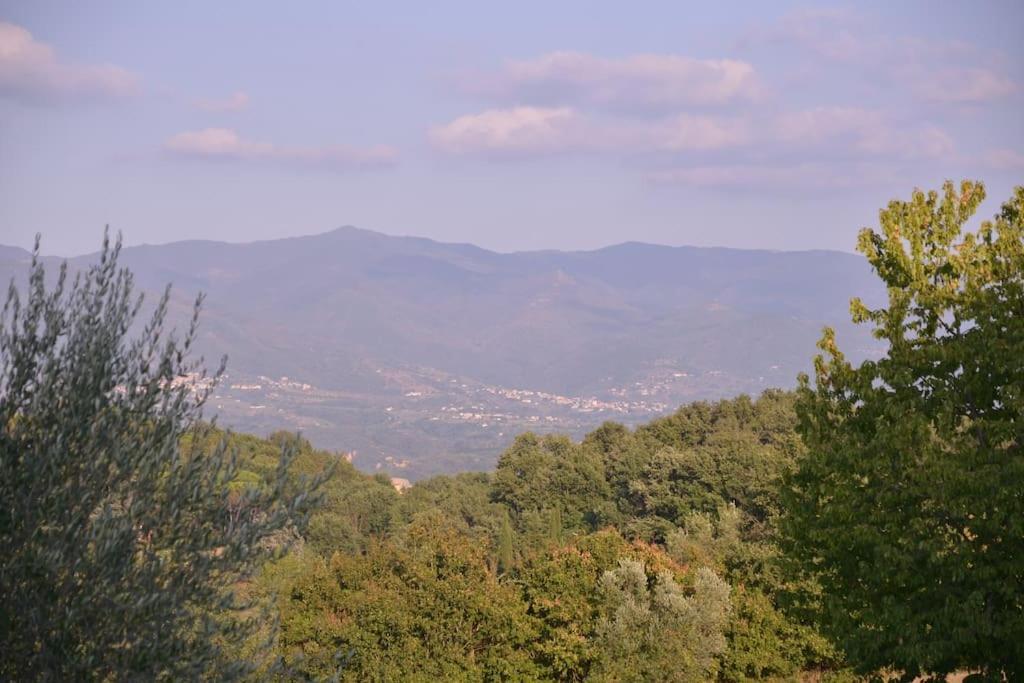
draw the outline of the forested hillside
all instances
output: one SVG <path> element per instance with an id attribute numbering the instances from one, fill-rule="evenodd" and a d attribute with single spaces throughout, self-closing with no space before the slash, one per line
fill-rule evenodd
<path id="1" fill-rule="evenodd" d="M 282 618 L 276 651 L 292 666 L 318 679 L 343 666 L 342 680 L 741 680 L 827 673 L 829 679 L 844 675 L 841 655 L 814 629 L 782 611 L 782 604 L 807 598 L 806 587 L 784 581 L 776 541 L 780 480 L 802 455 L 791 394 L 771 390 L 760 397 L 686 405 L 673 414 L 633 430 L 608 422 L 577 443 L 563 436 L 520 435 L 491 472 L 434 477 L 398 494 L 384 477 L 360 475 L 344 461 L 324 488 L 324 505 L 312 517 L 300 550 L 266 567 L 250 589 L 274 602 Z M 268 441 L 233 436 L 250 468 L 273 467 L 281 439 L 295 438 L 281 433 Z M 302 466 L 312 472 L 333 458 L 300 441 Z"/>

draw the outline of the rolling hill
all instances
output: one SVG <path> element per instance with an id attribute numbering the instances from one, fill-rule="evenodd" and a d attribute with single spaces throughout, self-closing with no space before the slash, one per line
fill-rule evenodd
<path id="1" fill-rule="evenodd" d="M 854 359 L 878 354 L 882 350 L 866 331 L 849 326 L 848 301 L 854 294 L 875 301 L 883 294 L 864 258 L 836 251 L 780 252 L 625 243 L 593 251 L 496 253 L 473 246 L 386 235 L 348 227 L 320 235 L 240 244 L 198 240 L 124 249 L 122 257 L 143 289 L 155 293 L 173 282 L 173 314 L 181 321 L 197 291 L 207 292 L 199 350 L 210 360 L 229 355 L 229 375 L 217 391 L 212 408 L 223 423 L 248 432 L 298 428 L 318 446 L 353 452 L 356 464 L 412 479 L 437 472 L 489 467 L 514 434 L 525 429 L 564 431 L 578 435 L 609 419 L 635 424 L 673 409 L 681 402 L 794 385 L 797 372 L 808 369 L 822 325 L 832 324 Z M 0 276 L 23 274 L 30 254 L 14 247 L 0 247 Z M 90 263 L 89 255 L 70 260 L 72 269 Z"/>

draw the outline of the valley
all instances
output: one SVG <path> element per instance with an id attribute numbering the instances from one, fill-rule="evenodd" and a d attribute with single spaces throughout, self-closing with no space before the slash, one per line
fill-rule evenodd
<path id="1" fill-rule="evenodd" d="M 287 377 L 243 376 L 228 372 L 211 397 L 209 406 L 222 422 L 242 432 L 267 433 L 279 429 L 298 431 L 317 444 L 348 444 L 344 450 L 350 461 L 365 471 L 379 471 L 413 480 L 459 469 L 487 469 L 494 466 L 495 458 L 520 432 L 567 433 L 578 439 L 607 420 L 635 426 L 671 412 L 687 401 L 715 396 L 723 387 L 736 386 L 738 391 L 755 391 L 744 379 L 714 370 L 691 374 L 667 363 L 635 381 L 623 386 L 610 385 L 589 396 L 569 396 L 538 390 L 491 385 L 429 369 L 376 369 L 389 390 L 381 394 L 325 388 Z M 785 383 L 784 370 L 771 365 L 758 380 L 764 388 Z"/>
<path id="2" fill-rule="evenodd" d="M 300 431 L 317 447 L 348 454 L 359 468 L 415 480 L 441 473 L 491 469 L 516 434 L 526 431 L 567 433 L 577 438 L 610 420 L 633 426 L 670 412 L 682 404 L 794 386 L 798 372 L 808 371 L 822 327 L 831 324 L 854 360 L 878 356 L 885 347 L 847 321 L 851 291 L 871 303 L 883 295 L 862 258 L 841 252 L 782 252 L 625 243 L 591 251 L 497 253 L 469 245 L 387 235 L 348 226 L 319 235 L 249 243 L 193 241 L 124 248 L 121 257 L 152 304 L 170 282 L 169 323 L 180 330 L 186 326 L 197 294 L 205 296 L 196 347 L 210 369 L 226 354 L 228 374 L 206 408 L 226 428 L 263 435 L 282 429 Z M 27 251 L 0 248 L 0 278 L 23 278 L 31 258 Z M 87 255 L 68 261 L 74 273 L 95 257 Z M 61 259 L 44 257 L 52 276 Z"/>

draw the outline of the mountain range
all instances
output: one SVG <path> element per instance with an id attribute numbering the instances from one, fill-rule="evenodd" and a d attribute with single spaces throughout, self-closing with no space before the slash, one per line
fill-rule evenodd
<path id="1" fill-rule="evenodd" d="M 413 479 L 440 472 L 489 468 L 515 434 L 526 429 L 582 434 L 608 419 L 633 425 L 674 409 L 681 403 L 794 386 L 798 372 L 808 370 L 823 325 L 835 326 L 843 348 L 855 361 L 884 351 L 868 330 L 849 324 L 849 299 L 855 295 L 876 303 L 885 294 L 863 256 L 831 251 L 794 252 L 663 246 L 630 242 L 590 251 L 493 252 L 475 246 L 388 235 L 347 227 L 319 235 L 248 243 L 193 241 L 124 248 L 121 258 L 151 298 L 173 282 L 172 316 L 181 325 L 197 292 L 207 293 L 198 348 L 210 360 L 229 355 L 228 374 L 216 391 L 210 407 L 222 423 L 245 431 L 300 430 L 318 446 L 346 452 L 362 468 Z M 21 248 L 0 246 L 0 276 L 22 278 L 31 254 Z M 68 259 L 72 270 L 89 264 L 95 254 Z"/>

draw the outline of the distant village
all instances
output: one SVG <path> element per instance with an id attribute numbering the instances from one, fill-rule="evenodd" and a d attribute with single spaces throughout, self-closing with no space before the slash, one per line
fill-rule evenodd
<path id="1" fill-rule="evenodd" d="M 320 446 L 357 458 L 361 469 L 404 475 L 394 479 L 393 484 L 399 491 L 424 473 L 425 446 L 429 441 L 466 444 L 451 457 L 460 458 L 469 452 L 489 463 L 518 433 L 530 430 L 544 433 L 559 432 L 577 436 L 609 419 L 632 426 L 667 413 L 688 400 L 702 398 L 704 386 L 728 380 L 719 369 L 689 372 L 670 365 L 654 366 L 647 375 L 618 385 L 609 377 L 598 395 L 571 396 L 542 390 L 488 385 L 426 368 L 379 368 L 374 373 L 382 379 L 378 389 L 329 389 L 287 376 L 250 375 L 224 376 L 216 387 L 210 378 L 197 374 L 180 377 L 174 383 L 189 385 L 194 391 L 210 393 L 209 411 L 218 414 L 222 424 L 244 431 L 267 434 L 278 429 L 298 430 Z M 767 376 L 781 371 L 778 365 L 764 369 Z"/>

